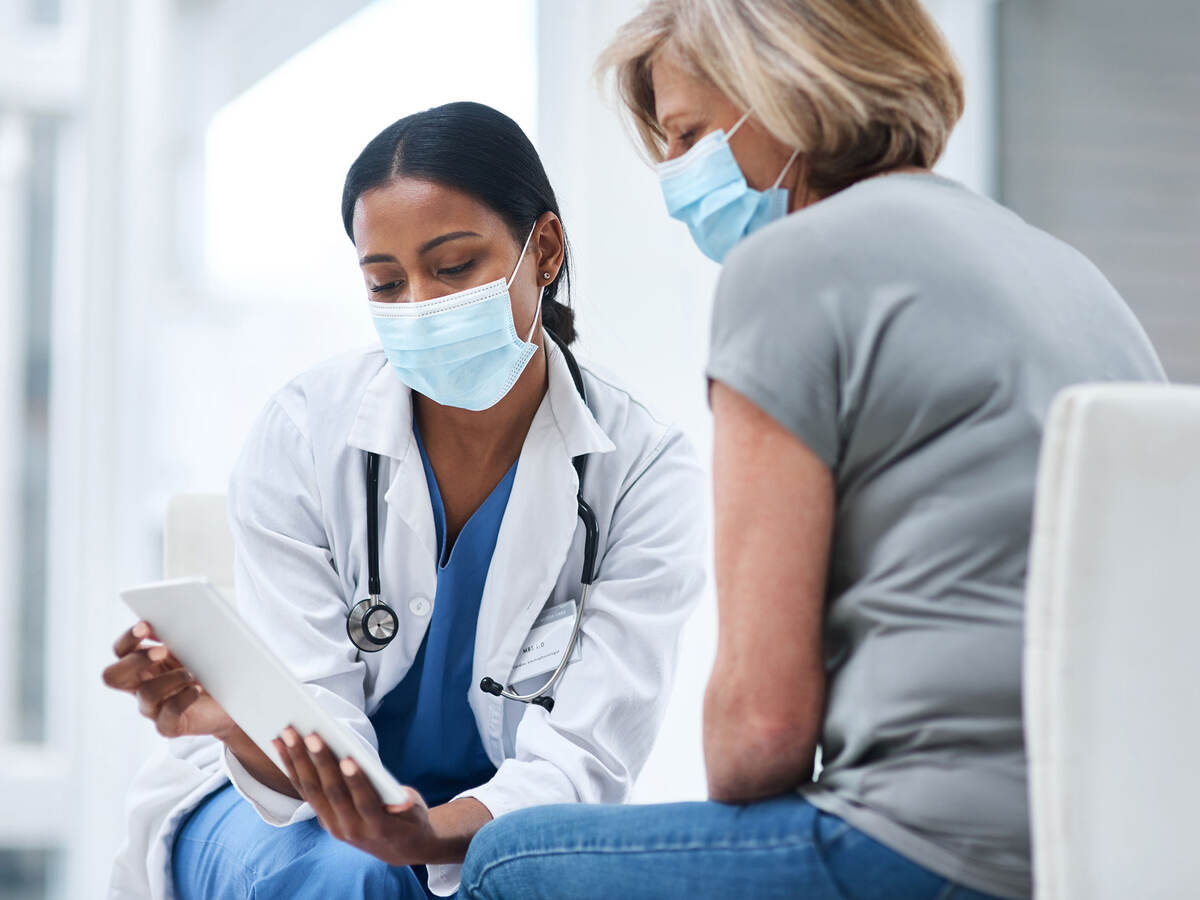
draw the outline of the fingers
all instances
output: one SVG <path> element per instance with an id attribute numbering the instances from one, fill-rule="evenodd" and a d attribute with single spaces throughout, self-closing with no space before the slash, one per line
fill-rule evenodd
<path id="1" fill-rule="evenodd" d="M 114 652 L 118 657 L 117 661 L 104 669 L 102 676 L 105 684 L 119 690 L 134 691 L 144 682 L 172 669 L 182 667 L 179 661 L 165 646 L 146 646 L 143 642 L 158 639 L 147 622 L 139 622 L 121 635 L 113 645 Z"/>
<path id="2" fill-rule="evenodd" d="M 196 684 L 190 684 L 185 687 L 162 702 L 155 718 L 156 727 L 161 734 L 166 737 L 174 737 L 189 733 L 187 719 L 188 710 L 200 696 L 200 692 Z"/>
<path id="3" fill-rule="evenodd" d="M 405 803 L 399 804 L 389 804 L 385 806 L 385 811 L 389 814 L 395 816 L 402 816 L 406 814 L 412 814 L 418 817 L 422 813 L 427 811 L 427 807 L 424 800 L 419 793 L 411 788 L 406 788 L 408 799 Z"/>
<path id="4" fill-rule="evenodd" d="M 123 657 L 139 646 L 143 640 L 152 639 L 153 631 L 148 622 L 140 621 L 122 634 L 113 645 L 113 651 L 116 656 Z"/>
<path id="5" fill-rule="evenodd" d="M 295 789 L 299 792 L 303 799 L 303 792 L 300 787 L 300 781 L 294 765 L 291 760 L 291 756 L 285 743 L 282 735 L 271 742 L 272 743 L 282 763 L 285 773 Z M 290 728 L 285 730 L 283 734 L 291 736 L 294 732 Z"/>
<path id="6" fill-rule="evenodd" d="M 282 758 L 289 777 L 302 796 L 313 808 L 324 828 L 337 838 L 353 843 L 366 841 L 382 832 L 383 809 L 377 794 L 357 765 L 350 759 L 340 761 L 320 737 L 314 733 L 301 740 L 294 728 L 288 728 L 274 743 Z"/>
<path id="7" fill-rule="evenodd" d="M 325 796 L 340 826 L 340 837 L 353 841 L 367 837 L 367 824 L 359 814 L 353 800 L 336 756 L 317 734 L 311 734 L 305 738 L 305 744 L 314 763 Z"/>
<path id="8" fill-rule="evenodd" d="M 289 776 L 305 801 L 309 802 L 327 830 L 337 821 L 332 814 L 332 809 L 325 797 L 316 767 L 307 749 L 295 729 L 290 727 L 282 733 L 285 758 L 290 761 Z"/>
<path id="9" fill-rule="evenodd" d="M 193 679 L 190 672 L 180 668 L 171 671 L 142 683 L 135 691 L 139 705 L 139 711 L 144 715 L 153 719 L 157 718 L 160 708 L 165 701 L 186 688 L 193 685 Z"/>
<path id="10" fill-rule="evenodd" d="M 105 668 L 102 675 L 105 684 L 119 690 L 134 691 L 147 681 L 173 669 L 180 668 L 181 664 L 165 647 L 157 646 L 131 651 L 116 662 Z"/>
<path id="11" fill-rule="evenodd" d="M 383 805 L 377 792 L 365 774 L 354 760 L 348 757 L 341 760 L 339 766 L 352 802 L 359 816 L 369 828 L 377 829 L 382 827 Z"/>

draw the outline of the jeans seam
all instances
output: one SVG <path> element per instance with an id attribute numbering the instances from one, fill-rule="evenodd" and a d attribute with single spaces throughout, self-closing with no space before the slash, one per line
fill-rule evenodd
<path id="1" fill-rule="evenodd" d="M 850 824 L 843 821 L 839 830 L 830 838 L 819 843 L 820 849 L 825 850 L 830 849 L 842 839 L 852 832 L 853 828 Z"/>
<path id="2" fill-rule="evenodd" d="M 734 851 L 763 851 L 774 852 L 793 849 L 805 845 L 811 845 L 812 841 L 806 838 L 782 839 L 751 842 L 727 842 L 715 843 L 700 841 L 683 844 L 673 844 L 637 847 L 622 847 L 552 848 L 517 852 L 491 861 L 480 870 L 472 885 L 464 885 L 469 893 L 477 892 L 481 887 L 486 876 L 493 870 L 512 862 L 564 855 L 569 855 L 666 854 L 693 852 L 698 850 L 715 851 L 727 850 Z"/>
<path id="3" fill-rule="evenodd" d="M 828 842 L 823 842 L 817 838 L 820 816 L 813 821 L 812 827 L 814 837 L 812 842 L 819 863 L 823 869 L 826 877 L 841 900 L 850 900 L 849 896 L 840 881 L 836 876 L 830 864 L 827 851 L 832 847 L 834 843 L 847 835 L 853 830 L 849 823 L 842 821 L 842 828 L 833 839 Z"/>

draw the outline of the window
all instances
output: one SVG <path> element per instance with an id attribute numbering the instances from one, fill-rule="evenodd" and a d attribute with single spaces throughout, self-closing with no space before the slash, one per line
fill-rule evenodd
<path id="1" fill-rule="evenodd" d="M 0 900 L 40 900 L 47 897 L 62 896 L 61 883 L 62 875 L 60 853 L 40 848 L 0 850 Z"/>
<path id="2" fill-rule="evenodd" d="M 7 114 L 0 123 L 0 196 L 6 211 L 0 230 L 3 290 L 0 294 L 5 331 L 0 392 L 0 465 L 6 478 L 0 497 L 0 533 L 6 537 L 0 561 L 0 601 L 6 629 L 0 649 L 0 738 L 7 741 L 38 742 L 45 737 L 45 573 L 47 537 L 47 454 L 48 450 L 51 274 L 56 126 L 52 118 Z"/>

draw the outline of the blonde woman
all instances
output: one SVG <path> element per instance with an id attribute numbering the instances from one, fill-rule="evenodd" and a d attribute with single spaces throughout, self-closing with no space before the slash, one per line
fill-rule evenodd
<path id="1" fill-rule="evenodd" d="M 461 897 L 601 897 L 1016 898 L 1031 894 L 1020 680 L 1024 584 L 1036 462 L 1044 415 L 1056 391 L 1085 380 L 1162 380 L 1162 369 L 1140 326 L 1106 279 L 1079 253 L 962 186 L 930 173 L 964 105 L 960 74 L 935 23 L 916 0 L 653 0 L 623 28 L 603 58 L 659 172 L 669 213 L 687 223 L 701 250 L 725 264 L 715 300 L 709 373 L 715 432 L 716 561 L 720 637 L 705 703 L 704 746 L 711 802 L 635 808 L 544 808 L 503 817 L 480 832 L 468 853 Z M 813 780 L 816 748 L 824 766 Z"/>

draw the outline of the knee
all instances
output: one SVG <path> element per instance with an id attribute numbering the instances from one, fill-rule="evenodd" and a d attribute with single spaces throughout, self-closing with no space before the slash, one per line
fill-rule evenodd
<path id="1" fill-rule="evenodd" d="M 559 830 L 558 807 L 546 806 L 515 811 L 490 822 L 473 837 L 463 864 L 459 897 L 465 900 L 490 900 L 501 897 L 533 896 L 532 885 L 528 884 L 522 861 L 545 845 L 544 838 Z"/>
<path id="2" fill-rule="evenodd" d="M 509 827 L 508 820 L 516 813 L 504 816 L 485 825 L 472 839 L 461 870 L 461 882 L 458 896 L 466 900 L 484 900 L 492 895 L 485 892 L 485 879 L 490 870 L 502 859 L 510 855 L 512 842 L 515 835 Z"/>
<path id="3" fill-rule="evenodd" d="M 426 896 L 411 868 L 392 866 L 348 844 L 333 840 L 317 865 L 309 876 L 321 882 L 328 881 L 327 887 L 319 896 L 338 897 L 356 897 L 365 900 L 407 900 Z"/>
<path id="4" fill-rule="evenodd" d="M 394 867 L 360 850 L 322 833 L 317 842 L 289 865 L 258 879 L 256 883 L 256 896 L 267 897 L 310 896 L 333 897 L 355 897 L 367 900 L 424 900 L 425 895 L 414 873 L 408 867 Z"/>

